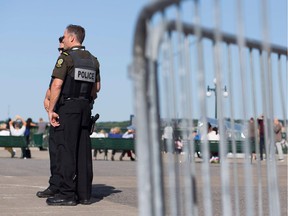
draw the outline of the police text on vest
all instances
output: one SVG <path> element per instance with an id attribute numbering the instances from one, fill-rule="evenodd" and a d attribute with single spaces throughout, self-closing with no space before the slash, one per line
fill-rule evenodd
<path id="1" fill-rule="evenodd" d="M 90 82 L 95 82 L 96 76 L 96 71 L 88 69 L 79 68 L 75 68 L 74 79 L 76 80 Z"/>

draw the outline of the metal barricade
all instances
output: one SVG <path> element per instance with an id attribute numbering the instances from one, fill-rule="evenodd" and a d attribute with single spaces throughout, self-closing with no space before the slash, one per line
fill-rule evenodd
<path id="1" fill-rule="evenodd" d="M 237 9 L 235 13 L 239 32 L 234 35 L 225 33 L 221 30 L 220 21 L 221 8 L 220 1 L 214 1 L 215 27 L 210 29 L 202 27 L 200 17 L 200 1 L 163 0 L 152 2 L 142 9 L 136 24 L 133 49 L 133 62 L 129 69 L 134 88 L 135 121 L 137 130 L 136 142 L 139 207 L 139 216 L 153 215 L 157 216 L 170 215 L 222 215 L 226 216 L 237 215 L 287 215 L 287 173 L 287 157 L 283 165 L 279 163 L 274 148 L 273 120 L 277 111 L 283 121 L 283 126 L 287 129 L 287 48 L 268 43 L 267 10 L 267 1 L 261 1 L 264 39 L 254 40 L 245 37 L 243 15 L 243 5 L 240 0 L 236 1 Z M 210 110 L 210 103 L 205 94 L 215 92 L 215 116 L 213 120 L 219 130 L 220 137 L 218 155 L 221 159 L 219 164 L 210 163 L 210 147 L 206 133 Z M 165 125 L 174 128 L 174 138 L 180 138 L 183 146 L 182 154 L 175 153 L 175 140 L 166 139 L 167 148 L 163 153 L 162 144 L 162 129 Z M 258 127 L 256 119 L 262 114 L 265 128 L 265 161 L 259 160 L 259 139 L 256 133 Z M 257 160 L 252 161 L 247 129 L 250 116 L 254 118 L 254 141 Z M 202 132 L 201 147 L 201 158 L 197 157 L 193 135 L 195 129 Z M 184 21 L 181 11 L 190 7 L 194 22 Z M 238 154 L 236 143 L 241 139 L 242 153 Z M 215 88 L 209 88 L 209 80 L 214 78 Z M 195 119 L 202 124 L 195 125 Z M 227 147 L 228 138 L 231 149 Z M 222 93 L 228 97 L 224 100 Z M 236 129 L 239 124 L 242 129 Z"/>

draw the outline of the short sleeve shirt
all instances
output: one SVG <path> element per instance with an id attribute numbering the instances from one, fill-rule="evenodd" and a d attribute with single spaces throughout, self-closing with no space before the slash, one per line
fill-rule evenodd
<path id="1" fill-rule="evenodd" d="M 23 136 L 25 132 L 26 128 L 26 126 L 22 126 L 20 129 L 16 129 L 12 126 L 10 126 L 10 131 L 12 136 Z"/>
<path id="2" fill-rule="evenodd" d="M 72 69 L 74 65 L 73 62 L 72 57 L 68 54 L 69 50 L 66 52 L 64 51 L 58 58 L 52 73 L 52 79 L 55 78 L 56 78 L 60 79 L 64 81 L 66 77 L 67 73 L 71 72 Z M 79 55 L 84 58 L 90 58 L 91 55 L 96 66 L 96 78 L 95 82 L 100 82 L 100 65 L 97 59 L 97 58 L 90 54 L 90 52 L 84 49 L 86 48 L 82 47 L 74 47 L 70 49 L 76 49 L 76 52 L 79 52 Z"/>

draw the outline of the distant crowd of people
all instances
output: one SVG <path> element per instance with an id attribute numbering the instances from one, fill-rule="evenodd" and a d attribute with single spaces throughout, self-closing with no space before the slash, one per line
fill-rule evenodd
<path id="1" fill-rule="evenodd" d="M 26 147 L 21 148 L 21 158 L 25 159 L 31 157 L 29 146 L 31 138 L 31 128 L 37 128 L 37 134 L 44 134 L 49 125 L 41 117 L 37 123 L 33 122 L 31 118 L 27 118 L 26 122 L 21 116 L 17 115 L 12 119 L 8 119 L 7 122 L 0 124 L 0 136 L 24 136 L 26 141 Z M 265 160 L 264 155 L 267 155 L 269 149 L 265 150 L 265 133 L 264 116 L 262 115 L 255 121 L 253 117 L 249 118 L 248 133 L 248 137 L 250 141 L 259 143 L 259 156 L 260 160 Z M 165 153 L 170 152 L 181 154 L 184 146 L 180 135 L 175 135 L 174 128 L 170 125 L 166 125 L 162 133 L 161 151 Z M 130 125 L 124 133 L 123 133 L 120 127 L 112 127 L 108 133 L 104 130 L 100 130 L 99 132 L 93 132 L 90 137 L 105 138 L 135 138 L 136 127 Z M 278 161 L 284 161 L 283 148 L 288 145 L 287 141 L 282 136 L 283 124 L 275 117 L 273 126 L 275 147 L 278 154 Z M 213 126 L 208 121 L 207 126 L 207 134 L 200 134 L 197 130 L 193 130 L 192 135 L 187 139 L 197 140 L 220 141 L 220 135 L 217 127 Z M 97 155 L 104 153 L 104 160 L 108 160 L 108 150 L 98 149 L 93 149 L 93 155 L 95 160 L 97 159 Z M 123 160 L 126 154 L 133 162 L 135 159 L 135 152 L 123 150 L 120 155 L 119 160 Z M 219 157 L 218 152 L 210 152 L 210 163 L 219 163 Z M 16 152 L 12 147 L 6 147 L 5 149 L 11 154 L 11 158 L 15 158 Z M 115 159 L 116 150 L 111 150 L 111 160 L 114 161 Z M 252 156 L 255 161 L 256 157 L 256 152 L 253 152 Z"/>
<path id="2" fill-rule="evenodd" d="M 21 154 L 20 158 L 24 159 L 31 158 L 31 154 L 30 151 L 29 146 L 31 139 L 31 128 L 37 128 L 36 134 L 43 134 L 43 136 L 47 136 L 46 132 L 49 125 L 50 124 L 46 122 L 40 117 L 38 122 L 33 122 L 32 118 L 27 118 L 25 121 L 21 116 L 17 115 L 13 119 L 9 119 L 5 122 L 0 124 L 0 136 L 24 136 L 26 141 L 26 147 L 21 148 Z M 112 127 L 109 133 L 102 129 L 98 132 L 93 132 L 90 137 L 93 138 L 134 138 L 136 129 L 134 126 L 128 126 L 126 131 L 123 134 L 120 127 Z M 131 161 L 135 161 L 135 152 L 124 150 L 122 150 L 119 159 L 121 162 L 127 153 L 128 158 L 129 157 Z M 93 154 L 95 161 L 97 158 L 97 154 L 100 153 L 100 154 L 104 152 L 104 160 L 108 160 L 108 150 L 94 149 Z M 6 150 L 11 154 L 11 158 L 14 158 L 16 155 L 16 150 L 11 147 L 5 147 Z M 115 159 L 116 150 L 112 150 L 111 155 L 111 160 L 114 161 Z M 44 148 L 39 147 L 41 151 Z"/>
<path id="3" fill-rule="evenodd" d="M 259 141 L 259 153 L 260 160 L 265 160 L 264 155 L 265 151 L 266 153 L 266 158 L 272 148 L 273 149 L 274 149 L 274 145 L 273 147 L 269 146 L 266 150 L 265 143 L 265 124 L 264 117 L 262 114 L 257 120 L 256 122 L 253 117 L 250 118 L 249 123 L 249 129 L 248 133 L 250 142 L 255 142 L 256 144 L 258 139 Z M 276 150 L 278 154 L 278 159 L 280 162 L 284 161 L 283 148 L 285 144 L 288 148 L 287 139 L 286 141 L 282 135 L 282 130 L 283 126 L 281 122 L 280 122 L 278 118 L 274 118 L 273 123 L 273 138 L 272 142 L 274 142 Z M 255 151 L 253 152 L 253 159 L 257 159 Z"/>
<path id="4" fill-rule="evenodd" d="M 42 118 L 40 118 L 38 123 L 34 123 L 31 118 L 27 118 L 26 122 L 20 115 L 16 115 L 13 119 L 8 119 L 7 122 L 0 124 L 0 136 L 25 136 L 26 146 L 21 148 L 21 158 L 24 159 L 31 158 L 31 153 L 29 147 L 30 142 L 31 138 L 31 129 L 33 128 L 37 128 L 37 132 L 36 133 L 40 134 L 44 134 L 45 131 L 49 123 L 45 122 L 44 122 Z M 11 154 L 11 158 L 14 158 L 16 154 L 16 150 L 11 147 L 6 147 L 5 149 Z"/>
<path id="5" fill-rule="evenodd" d="M 162 144 L 161 151 L 165 153 L 169 152 L 173 152 L 179 154 L 183 153 L 183 148 L 184 146 L 183 141 L 180 135 L 175 135 L 173 127 L 170 125 L 166 125 L 166 126 L 163 131 L 162 138 Z M 221 139 L 220 138 L 217 127 L 212 127 L 212 126 L 208 121 L 207 128 L 207 134 L 201 134 L 196 131 L 198 130 L 193 130 L 193 132 L 190 137 L 186 137 L 190 140 L 204 140 L 206 135 L 206 137 L 208 141 L 213 140 L 218 141 Z M 218 163 L 219 161 L 219 157 L 217 152 L 211 152 L 210 162 L 213 163 Z M 200 154 L 198 153 L 198 154 L 200 158 Z"/>
<path id="6" fill-rule="evenodd" d="M 268 147 L 271 149 L 265 149 L 265 133 L 264 116 L 262 115 L 257 118 L 257 122 L 251 117 L 249 121 L 248 132 L 247 136 L 244 138 L 248 138 L 250 141 L 259 145 L 259 156 L 260 160 L 265 160 L 264 154 L 267 156 L 271 150 L 275 149 L 278 154 L 278 161 L 284 161 L 283 148 L 288 148 L 288 144 L 286 139 L 282 136 L 283 126 L 278 118 L 274 118 L 273 125 L 273 131 L 274 133 L 272 137 L 274 140 L 271 141 L 276 145 Z M 162 136 L 161 151 L 165 153 L 169 152 L 178 153 L 182 153 L 184 145 L 180 135 L 175 135 L 174 128 L 170 125 L 165 125 Z M 220 135 L 218 127 L 212 126 L 210 122 L 207 122 L 207 133 L 200 132 L 199 127 L 198 130 L 193 130 L 192 135 L 186 139 L 190 140 L 194 140 L 205 141 L 203 140 L 212 141 L 220 141 Z M 219 163 L 220 161 L 218 152 L 210 151 L 210 163 Z M 252 155 L 252 159 L 257 159 L 255 150 Z M 199 151 L 195 153 L 200 157 Z M 225 137 L 227 135 L 224 133 Z"/>
<path id="7" fill-rule="evenodd" d="M 107 132 L 104 130 L 100 130 L 98 133 L 94 132 L 92 133 L 90 137 L 95 138 L 120 138 L 131 139 L 135 138 L 135 136 L 136 128 L 133 126 L 128 126 L 126 132 L 122 133 L 122 132 L 120 127 L 113 127 L 111 128 L 109 133 L 105 133 Z M 135 156 L 133 158 L 133 154 L 135 155 L 135 152 L 128 150 L 122 150 L 120 155 L 119 160 L 122 161 L 126 154 L 130 159 L 131 161 L 135 161 Z M 108 150 L 96 149 L 95 148 L 93 154 L 95 161 L 97 158 L 97 154 L 100 153 L 104 152 L 104 160 L 108 160 Z M 112 150 L 111 155 L 111 160 L 114 161 L 115 159 L 116 150 Z"/>

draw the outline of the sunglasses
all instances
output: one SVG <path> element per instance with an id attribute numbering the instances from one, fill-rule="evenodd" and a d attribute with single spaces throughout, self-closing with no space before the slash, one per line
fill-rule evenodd
<path id="1" fill-rule="evenodd" d="M 59 43 L 62 43 L 64 38 L 65 38 L 65 36 L 61 36 L 60 38 L 59 36 Z"/>

